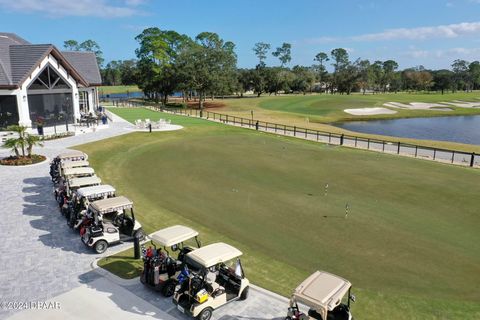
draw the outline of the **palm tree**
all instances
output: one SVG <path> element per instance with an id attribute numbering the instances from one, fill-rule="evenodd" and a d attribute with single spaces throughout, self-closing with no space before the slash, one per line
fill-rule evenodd
<path id="1" fill-rule="evenodd" d="M 16 157 L 20 157 L 20 153 L 19 151 L 21 148 L 21 153 L 24 158 L 25 156 L 25 149 L 27 149 L 27 154 L 30 158 L 32 154 L 32 150 L 34 146 L 43 146 L 40 137 L 34 135 L 30 135 L 30 134 L 26 132 L 27 128 L 28 127 L 16 125 L 11 126 L 7 127 L 7 130 L 16 132 L 18 134 L 18 138 L 11 138 L 6 140 L 2 146 L 2 147 L 11 149 L 15 153 Z"/>
<path id="2" fill-rule="evenodd" d="M 17 139 L 13 138 L 10 138 L 6 140 L 2 146 L 3 148 L 7 148 L 12 150 L 15 154 L 18 159 L 19 155 L 19 151 L 18 147 L 19 147 Z"/>
<path id="3" fill-rule="evenodd" d="M 17 148 L 21 148 L 22 152 L 22 156 L 25 157 L 25 153 L 26 139 L 26 135 L 28 135 L 27 131 L 26 133 L 27 127 L 25 126 L 16 125 L 12 125 L 7 127 L 7 130 L 15 132 L 18 134 L 18 138 L 11 138 L 16 140 L 16 142 Z"/>
<path id="4" fill-rule="evenodd" d="M 31 157 L 32 153 L 32 150 L 34 146 L 38 146 L 43 147 L 43 145 L 42 141 L 39 136 L 28 134 L 26 136 L 25 142 L 27 146 L 27 149 L 28 157 Z"/>

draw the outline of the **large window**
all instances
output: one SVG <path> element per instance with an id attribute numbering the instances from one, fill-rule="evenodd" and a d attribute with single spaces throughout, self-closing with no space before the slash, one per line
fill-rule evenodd
<path id="1" fill-rule="evenodd" d="M 7 96 L 0 96 L 0 129 L 3 129 L 10 125 L 17 125 L 19 120 L 17 104 L 16 95 L 9 95 Z"/>
<path id="2" fill-rule="evenodd" d="M 48 65 L 37 77 L 30 85 L 28 89 L 31 90 L 45 90 L 66 89 L 70 89 L 70 87 L 61 77 L 54 69 Z"/>
<path id="3" fill-rule="evenodd" d="M 38 120 L 42 119 L 46 126 L 65 124 L 66 122 L 73 123 L 74 117 L 72 99 L 72 93 L 56 93 L 54 94 L 42 94 L 28 95 L 28 101 L 30 114 L 30 118 L 32 122 L 32 126 L 35 127 Z"/>

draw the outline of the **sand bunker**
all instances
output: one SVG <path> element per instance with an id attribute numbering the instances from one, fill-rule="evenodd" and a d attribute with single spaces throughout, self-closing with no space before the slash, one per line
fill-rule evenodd
<path id="1" fill-rule="evenodd" d="M 385 108 L 379 107 L 375 107 L 373 108 L 365 108 L 349 109 L 345 109 L 344 112 L 354 115 L 369 115 L 388 114 L 394 114 L 398 112 L 396 111 Z"/>
<path id="2" fill-rule="evenodd" d="M 428 103 L 412 102 L 408 104 L 401 103 L 395 102 L 387 102 L 389 103 L 384 103 L 384 106 L 403 109 L 416 110 L 424 110 L 445 111 L 452 111 L 452 109 L 447 107 L 447 105 L 435 103 Z"/>
<path id="3" fill-rule="evenodd" d="M 480 102 L 471 102 L 456 100 L 451 101 L 453 102 L 442 102 L 443 104 L 447 104 L 452 105 L 457 107 L 466 108 L 480 108 Z"/>

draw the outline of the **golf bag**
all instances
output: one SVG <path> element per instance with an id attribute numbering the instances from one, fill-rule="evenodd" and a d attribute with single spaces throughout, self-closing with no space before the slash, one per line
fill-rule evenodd
<path id="1" fill-rule="evenodd" d="M 145 283 L 151 286 L 156 287 L 160 284 L 160 275 L 167 272 L 166 265 L 166 258 L 164 253 L 159 249 L 158 249 L 150 247 L 144 251 L 144 264 L 143 279 Z"/>

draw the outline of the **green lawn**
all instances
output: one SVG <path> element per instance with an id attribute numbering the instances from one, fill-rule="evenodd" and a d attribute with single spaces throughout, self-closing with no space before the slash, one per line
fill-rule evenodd
<path id="1" fill-rule="evenodd" d="M 90 155 L 89 161 L 105 183 L 111 184 L 135 202 L 137 216 L 148 233 L 178 223 L 192 226 L 200 232 L 204 244 L 223 240 L 244 251 L 243 262 L 248 278 L 255 283 L 287 296 L 299 282 L 314 270 L 323 269 L 345 277 L 353 283 L 358 299 L 353 311 L 357 319 L 480 319 L 480 242 L 478 204 L 480 189 L 480 171 L 425 161 L 320 144 L 232 127 L 197 119 L 162 114 L 143 109 L 110 109 L 130 121 L 140 118 L 170 118 L 173 123 L 183 125 L 185 129 L 173 132 L 135 133 L 78 147 Z M 131 251 L 100 261 L 101 266 L 127 277 L 135 277 L 140 270 L 141 261 L 133 261 Z M 350 207 L 348 218 L 344 217 L 346 202 Z M 328 182 L 328 192 L 325 196 L 325 186 Z"/>
<path id="2" fill-rule="evenodd" d="M 135 85 L 130 85 L 128 86 L 121 85 L 117 86 L 104 86 L 98 87 L 99 93 L 102 94 L 114 94 L 131 92 L 137 92 L 142 91 Z"/>
<path id="3" fill-rule="evenodd" d="M 345 113 L 343 109 L 373 107 L 384 107 L 383 104 L 389 102 L 398 102 L 402 103 L 419 102 L 437 103 L 446 102 L 451 102 L 457 100 L 473 102 L 479 102 L 480 96 L 480 92 L 476 91 L 467 93 L 462 92 L 458 93 L 447 93 L 443 95 L 435 93 L 420 93 L 416 94 L 410 93 L 367 94 L 335 95 L 328 94 L 298 95 L 266 96 L 258 98 L 253 97 L 242 99 L 231 99 L 227 100 L 227 109 L 234 111 L 240 111 L 249 112 L 252 108 L 256 109 L 269 110 L 273 112 L 281 112 L 294 114 L 308 117 L 311 122 L 328 123 L 343 121 L 377 119 L 395 118 L 418 117 L 440 116 L 451 115 L 463 115 L 480 114 L 480 108 L 464 108 L 448 106 L 455 110 L 449 112 L 429 110 L 404 110 L 396 108 L 389 108 L 398 112 L 396 114 L 386 115 L 355 116 Z"/>
<path id="4" fill-rule="evenodd" d="M 428 110 L 405 110 L 390 108 L 398 113 L 389 115 L 355 116 L 347 114 L 343 110 L 349 108 L 382 107 L 385 102 L 399 102 L 403 103 L 418 102 L 428 102 L 432 103 L 449 102 L 456 100 L 467 101 L 480 101 L 480 91 L 465 93 L 432 94 L 420 93 L 416 94 L 408 93 L 370 94 L 334 95 L 326 94 L 269 96 L 217 100 L 224 103 L 225 107 L 212 110 L 219 112 L 246 118 L 250 118 L 253 110 L 255 119 L 271 122 L 293 125 L 331 132 L 353 134 L 364 137 L 383 139 L 387 138 L 383 136 L 353 132 L 333 126 L 332 123 L 343 121 L 419 117 L 425 117 L 455 115 L 471 115 L 480 114 L 480 108 L 464 108 L 452 107 L 453 111 L 449 112 Z M 438 141 L 420 141 L 412 139 L 388 137 L 390 141 L 399 141 L 455 150 L 469 152 L 480 152 L 480 147 L 450 142 Z"/>

